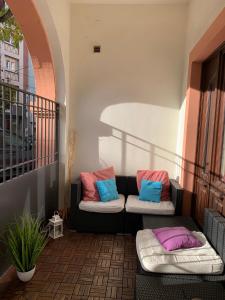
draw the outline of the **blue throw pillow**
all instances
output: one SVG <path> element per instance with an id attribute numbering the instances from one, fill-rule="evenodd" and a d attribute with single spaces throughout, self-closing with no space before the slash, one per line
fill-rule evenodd
<path id="1" fill-rule="evenodd" d="M 116 184 L 115 179 L 108 179 L 106 180 L 96 181 L 96 185 L 99 193 L 100 199 L 103 202 L 105 202 L 113 200 L 119 199 L 119 197 Z"/>
<path id="2" fill-rule="evenodd" d="M 156 182 L 148 180 L 142 180 L 141 184 L 141 188 L 140 192 L 139 199 L 145 201 L 155 202 L 159 203 L 161 198 L 162 187 L 162 183 L 160 182 Z"/>

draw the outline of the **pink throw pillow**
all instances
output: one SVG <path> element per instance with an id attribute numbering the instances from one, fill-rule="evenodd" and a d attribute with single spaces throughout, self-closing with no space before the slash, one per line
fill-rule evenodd
<path id="1" fill-rule="evenodd" d="M 170 200 L 170 182 L 168 174 L 168 172 L 163 170 L 138 170 L 137 173 L 137 183 L 138 189 L 140 192 L 141 186 L 141 182 L 143 179 L 158 182 L 162 182 L 162 186 L 161 201 L 166 201 Z"/>
<path id="2" fill-rule="evenodd" d="M 108 179 L 115 178 L 115 174 L 114 169 L 113 167 L 110 167 L 105 169 L 94 171 L 96 172 L 82 172 L 81 171 L 80 176 L 83 186 L 83 200 L 86 201 L 100 201 L 99 193 L 98 193 L 96 185 L 96 181 L 99 180 L 104 180 Z"/>
<path id="3" fill-rule="evenodd" d="M 165 250 L 170 251 L 178 249 L 192 248 L 197 247 L 201 247 L 202 245 L 201 241 L 198 240 L 187 228 L 183 227 L 166 227 L 162 228 L 154 229 L 152 231 L 155 235 L 157 239 L 160 243 L 165 249 Z"/>

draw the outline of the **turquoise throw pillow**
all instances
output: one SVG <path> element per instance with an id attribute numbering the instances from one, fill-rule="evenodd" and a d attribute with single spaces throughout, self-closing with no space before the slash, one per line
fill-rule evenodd
<path id="1" fill-rule="evenodd" d="M 96 185 L 99 193 L 100 199 L 103 202 L 105 202 L 113 200 L 119 199 L 119 197 L 116 184 L 115 179 L 108 179 L 106 180 L 96 181 Z"/>
<path id="2" fill-rule="evenodd" d="M 159 203 L 161 198 L 162 187 L 162 183 L 160 182 L 156 182 L 148 180 L 142 180 L 141 184 L 141 188 L 140 192 L 139 199 L 145 201 L 155 202 Z"/>

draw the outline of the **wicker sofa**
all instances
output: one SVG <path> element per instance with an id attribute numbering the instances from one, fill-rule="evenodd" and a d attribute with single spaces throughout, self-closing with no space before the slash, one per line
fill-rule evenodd
<path id="1" fill-rule="evenodd" d="M 90 212 L 82 210 L 78 207 L 82 199 L 82 184 L 80 180 L 79 180 L 71 185 L 71 206 L 69 222 L 70 227 L 80 232 L 112 233 L 136 233 L 138 229 L 142 228 L 142 214 L 128 213 L 126 212 L 125 207 L 122 211 L 115 213 L 108 213 Z M 126 200 L 129 195 L 138 195 L 138 190 L 136 181 L 136 177 L 132 176 L 116 176 L 116 181 L 118 193 L 124 195 Z M 181 215 L 182 206 L 183 190 L 175 180 L 170 180 L 170 190 L 171 200 L 175 208 L 175 215 Z"/>

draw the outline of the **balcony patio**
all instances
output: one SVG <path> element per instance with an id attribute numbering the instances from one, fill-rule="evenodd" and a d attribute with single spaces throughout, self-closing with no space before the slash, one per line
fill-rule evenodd
<path id="1" fill-rule="evenodd" d="M 136 268 L 136 256 L 134 238 L 130 236 L 98 235 L 88 234 L 83 234 L 66 231 L 64 238 L 49 243 L 39 260 L 36 274 L 31 282 L 27 284 L 22 283 L 16 278 L 11 279 L 0 285 L 1 289 L 5 288 L 6 292 L 1 297 L 1 299 L 50 299 L 64 300 L 75 299 L 134 299 L 135 278 Z"/>
<path id="2" fill-rule="evenodd" d="M 5 81 L 0 83 L 0 232 L 5 232 L 8 225 L 26 212 L 41 219 L 44 231 L 48 237 L 48 242 L 37 262 L 34 277 L 27 283 L 20 282 L 15 273 L 23 269 L 11 265 L 5 243 L 0 243 L 0 299 L 87 299 L 91 300 L 110 299 L 205 299 L 224 299 L 225 263 L 225 140 L 224 132 L 225 116 L 225 6 L 223 0 L 67 0 L 63 1 L 47 0 L 27 0 L 19 1 L 7 0 L 8 4 L 22 31 L 31 56 L 35 78 L 36 94 L 9 85 L 6 81 L 8 77 L 13 84 L 21 78 L 21 71 L 5 71 Z M 199 259 L 206 248 L 196 249 L 201 253 L 191 260 L 190 255 L 176 254 L 176 250 L 186 251 L 182 248 L 171 249 L 174 261 L 190 259 L 187 264 L 156 263 L 154 240 L 150 242 L 143 239 L 157 227 L 183 227 L 191 234 L 196 231 L 202 247 L 209 246 L 213 259 L 206 264 Z M 64 225 L 64 233 L 60 232 L 58 238 L 52 240 L 49 220 L 52 216 Z M 107 185 L 111 199 L 105 199 L 98 181 Z M 3 51 L 14 51 L 16 55 L 24 55 L 5 42 Z M 152 185 L 146 199 L 141 196 L 143 189 Z M 161 255 L 167 249 L 160 243 Z"/>

